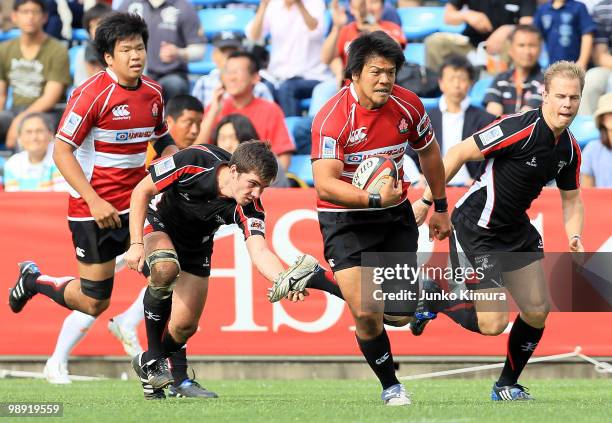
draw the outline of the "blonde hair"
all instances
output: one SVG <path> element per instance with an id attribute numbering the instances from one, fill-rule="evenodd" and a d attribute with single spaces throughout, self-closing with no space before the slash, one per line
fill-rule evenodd
<path id="1" fill-rule="evenodd" d="M 580 82 L 581 92 L 585 84 L 585 72 L 580 66 L 573 62 L 562 60 L 555 63 L 548 67 L 544 74 L 545 91 L 549 90 L 552 79 L 556 77 L 563 77 L 569 79 L 578 79 Z"/>

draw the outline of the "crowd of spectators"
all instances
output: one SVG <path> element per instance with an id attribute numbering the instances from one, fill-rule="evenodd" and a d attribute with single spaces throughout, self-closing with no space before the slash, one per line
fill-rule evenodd
<path id="1" fill-rule="evenodd" d="M 347 47 L 361 34 L 382 29 L 403 47 L 418 44 L 424 47 L 423 59 L 406 55 L 410 66 L 420 66 L 424 74 L 437 75 L 440 96 L 425 103 L 442 152 L 501 115 L 538 107 L 542 103 L 543 71 L 547 64 L 563 59 L 578 62 L 587 72 L 579 118 L 594 125 L 595 139 L 583 147 L 582 178 L 584 186 L 612 187 L 612 0 L 442 0 L 262 0 L 255 6 L 239 0 L 220 1 L 221 7 L 255 8 L 251 21 L 242 28 L 222 30 L 207 38 L 196 8 L 189 0 L 4 0 L 0 1 L 0 169 L 6 191 L 26 190 L 61 191 L 68 189 L 51 158 L 55 128 L 71 90 L 104 68 L 91 42 L 99 21 L 114 10 L 141 14 L 149 25 L 147 73 L 161 84 L 167 105 L 166 114 L 171 133 L 180 149 L 197 143 L 216 143 L 231 152 L 240 142 L 253 138 L 269 140 L 283 170 L 275 186 L 290 186 L 292 155 L 309 153 L 311 116 L 342 86 Z M 436 31 L 419 39 L 407 38 L 405 29 L 420 22 L 402 22 L 398 9 L 425 6 L 443 7 L 444 25 L 465 29 L 451 32 Z M 478 174 L 478 168 L 464 168 L 450 184 L 468 186 Z M 405 158 L 406 178 L 418 185 L 423 183 L 417 162 Z M 469 97 L 473 85 L 480 79 L 492 81 L 479 99 Z M 190 63 L 196 63 L 210 57 L 211 68 L 197 75 L 190 71 Z"/>

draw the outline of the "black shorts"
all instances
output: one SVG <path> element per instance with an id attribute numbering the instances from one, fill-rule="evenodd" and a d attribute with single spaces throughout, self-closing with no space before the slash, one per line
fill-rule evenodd
<path id="1" fill-rule="evenodd" d="M 454 268 L 471 266 L 476 272 L 484 277 L 467 281 L 466 286 L 471 289 L 481 289 L 498 288 L 503 286 L 503 272 L 509 272 L 520 269 L 544 257 L 543 244 L 541 236 L 535 227 L 529 222 L 504 229 L 489 230 L 481 227 L 471 221 L 455 209 L 451 218 L 454 230 L 450 238 L 450 251 L 452 264 Z"/>
<path id="2" fill-rule="evenodd" d="M 129 214 L 120 215 L 122 227 L 117 229 L 100 229 L 96 222 L 92 220 L 82 221 L 75 221 L 69 220 L 69 228 L 72 234 L 72 238 L 77 260 L 84 263 L 93 264 L 105 263 L 124 253 L 127 250 L 129 242 Z"/>
<path id="3" fill-rule="evenodd" d="M 145 224 L 145 235 L 152 232 L 159 231 L 166 233 L 170 238 L 177 254 L 181 270 L 197 276 L 204 277 L 210 276 L 211 264 L 211 258 L 213 251 L 213 238 L 214 234 L 208 235 L 203 235 L 193 229 L 179 234 L 177 230 L 174 230 L 166 224 L 155 210 L 148 208 Z"/>

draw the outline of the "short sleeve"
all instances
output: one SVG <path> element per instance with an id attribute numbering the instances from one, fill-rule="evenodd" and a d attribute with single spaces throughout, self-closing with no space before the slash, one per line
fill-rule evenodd
<path id="1" fill-rule="evenodd" d="M 571 162 L 562 168 L 555 179 L 558 188 L 567 191 L 579 189 L 580 185 L 581 153 L 580 149 L 575 139 L 570 135 L 572 143 L 572 149 L 573 149 Z"/>
<path id="2" fill-rule="evenodd" d="M 344 162 L 344 145 L 341 139 L 341 129 L 337 129 L 336 121 L 332 115 L 334 110 L 330 110 L 330 105 L 328 102 L 317 114 L 313 120 L 311 132 L 311 159 L 336 159 Z"/>
<path id="3" fill-rule="evenodd" d="M 57 138 L 72 145 L 76 148 L 80 147 L 83 142 L 96 123 L 98 118 L 99 108 L 99 101 L 92 102 L 92 96 L 85 92 L 82 87 L 75 90 L 69 100 L 58 126 Z M 97 98 L 106 98 L 106 96 L 102 95 Z M 103 91 L 110 90 L 110 84 L 109 87 Z"/>
<path id="4" fill-rule="evenodd" d="M 209 172 L 214 172 L 214 163 L 208 163 L 200 156 L 201 152 L 196 149 L 201 147 L 191 147 L 179 151 L 171 156 L 165 157 L 153 162 L 149 168 L 150 175 L 157 189 L 161 192 L 168 190 L 172 185 L 180 183 L 192 178 L 196 175 Z"/>
<path id="5" fill-rule="evenodd" d="M 583 35 L 595 32 L 596 28 L 595 22 L 589 13 L 586 7 L 583 3 L 578 3 L 578 14 L 580 30 L 581 35 Z"/>
<path id="6" fill-rule="evenodd" d="M 496 121 L 487 127 L 475 133 L 473 137 L 478 147 L 485 157 L 488 158 L 511 155 L 520 148 L 520 141 L 527 139 L 533 132 L 536 122 L 526 125 L 522 121 L 520 116 L 507 117 Z"/>
<path id="7" fill-rule="evenodd" d="M 246 240 L 253 235 L 260 235 L 265 237 L 265 213 L 260 200 L 259 199 L 243 207 L 237 204 L 234 217 L 235 223 L 239 226 L 243 233 Z"/>
<path id="8" fill-rule="evenodd" d="M 70 68 L 69 63 L 69 59 L 67 49 L 62 45 L 58 43 L 51 56 L 49 63 L 50 64 L 49 71 L 46 76 L 47 81 L 52 81 L 59 82 L 67 86 L 71 85 L 72 81 L 70 73 L 65 71 Z"/>

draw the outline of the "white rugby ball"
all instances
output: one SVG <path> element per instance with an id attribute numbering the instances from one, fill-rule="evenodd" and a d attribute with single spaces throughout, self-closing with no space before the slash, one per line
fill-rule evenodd
<path id="1" fill-rule="evenodd" d="M 383 186 L 392 178 L 397 179 L 398 173 L 396 165 L 394 161 L 388 157 L 384 156 L 372 156 L 361 162 L 355 172 L 351 183 L 358 188 L 363 189 L 372 194 L 378 194 Z"/>

